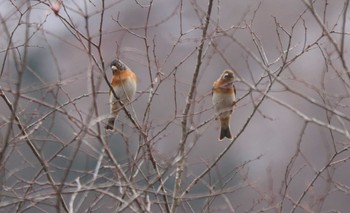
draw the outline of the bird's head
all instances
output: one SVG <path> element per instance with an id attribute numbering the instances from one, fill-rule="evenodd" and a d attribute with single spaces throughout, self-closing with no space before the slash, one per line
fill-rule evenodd
<path id="1" fill-rule="evenodd" d="M 234 73 L 232 70 L 224 70 L 224 71 L 221 76 L 221 79 L 227 82 L 233 82 L 235 78 L 235 74 Z"/>
<path id="2" fill-rule="evenodd" d="M 128 68 L 124 63 L 117 59 L 116 59 L 112 61 L 110 65 L 111 68 L 113 73 L 120 71 L 122 71 L 128 69 Z"/>

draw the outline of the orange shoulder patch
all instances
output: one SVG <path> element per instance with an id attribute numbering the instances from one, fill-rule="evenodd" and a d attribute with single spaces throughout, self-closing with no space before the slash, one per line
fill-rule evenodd
<path id="1" fill-rule="evenodd" d="M 112 86 L 116 86 L 119 85 L 129 78 L 130 78 L 136 81 L 136 77 L 135 73 L 134 73 L 130 70 L 122 70 L 124 71 L 120 71 L 113 75 L 111 83 Z"/>
<path id="2" fill-rule="evenodd" d="M 225 83 L 220 80 L 218 80 L 214 82 L 213 87 L 213 93 L 229 94 L 233 94 L 234 92 L 234 86 L 227 88 L 221 87 L 221 84 Z"/>

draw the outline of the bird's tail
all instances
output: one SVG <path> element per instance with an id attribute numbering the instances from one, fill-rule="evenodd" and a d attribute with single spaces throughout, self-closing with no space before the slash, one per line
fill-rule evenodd
<path id="1" fill-rule="evenodd" d="M 108 122 L 106 126 L 105 127 L 106 130 L 113 130 L 114 128 L 115 117 L 112 117 L 108 119 Z"/>
<path id="2" fill-rule="evenodd" d="M 117 101 L 113 99 L 111 100 L 110 101 L 110 108 L 111 106 L 110 111 L 111 115 L 109 116 L 111 116 L 108 120 L 108 122 L 106 126 L 105 127 L 106 130 L 113 130 L 114 128 L 114 126 L 115 118 L 116 120 L 121 109 L 121 107 L 118 101 Z"/>
<path id="3" fill-rule="evenodd" d="M 232 139 L 232 137 L 230 129 L 230 116 L 226 117 L 222 117 L 220 118 L 221 126 L 220 134 L 219 139 L 220 141 L 224 139 L 225 137 L 229 139 Z"/>

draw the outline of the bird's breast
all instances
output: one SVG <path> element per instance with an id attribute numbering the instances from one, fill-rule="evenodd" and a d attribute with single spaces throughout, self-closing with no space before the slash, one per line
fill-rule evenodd
<path id="1" fill-rule="evenodd" d="M 135 74 L 130 71 L 129 72 L 123 73 L 117 76 L 113 76 L 112 82 L 112 86 L 118 98 L 122 100 L 123 101 L 131 101 L 134 96 L 136 92 L 137 86 L 136 78 Z M 111 95 L 112 97 L 110 98 L 114 98 L 112 93 Z"/>
<path id="2" fill-rule="evenodd" d="M 232 93 L 219 93 L 213 92 L 212 100 L 215 108 L 216 112 L 219 113 L 229 110 L 233 109 L 233 107 L 235 100 L 235 95 Z"/>

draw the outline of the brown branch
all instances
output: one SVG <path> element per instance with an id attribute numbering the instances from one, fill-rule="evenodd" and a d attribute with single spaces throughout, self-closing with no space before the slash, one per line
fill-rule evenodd
<path id="1" fill-rule="evenodd" d="M 187 140 L 188 134 L 188 128 L 187 124 L 189 117 L 189 112 L 191 107 L 193 103 L 192 102 L 194 98 L 195 91 L 197 84 L 197 80 L 202 62 L 202 53 L 205 41 L 210 20 L 210 17 L 213 5 L 213 0 L 209 0 L 208 5 L 205 21 L 202 32 L 201 41 L 198 48 L 197 59 L 196 65 L 193 76 L 190 90 L 187 97 L 186 102 L 185 108 L 182 115 L 183 117 L 181 124 L 182 128 L 182 136 L 181 140 L 179 144 L 179 149 L 176 160 L 177 160 L 177 165 L 175 181 L 174 188 L 173 202 L 171 208 L 171 213 L 175 213 L 180 201 L 181 197 L 181 185 L 185 164 L 185 145 Z"/>
<path id="2" fill-rule="evenodd" d="M 55 192 L 57 193 L 59 202 L 61 203 L 65 211 L 68 212 L 68 208 L 61 193 L 59 193 L 58 187 L 57 187 L 55 182 L 51 175 L 50 170 L 49 172 L 48 166 L 43 158 L 40 154 L 37 147 L 35 145 L 31 140 L 27 134 L 24 127 L 21 122 L 20 118 L 17 116 L 13 106 L 9 99 L 8 99 L 6 95 L 2 90 L 0 87 L 0 95 L 14 116 L 16 123 L 22 134 L 24 139 L 34 155 L 37 159 L 41 165 L 43 170 L 44 170 L 46 176 Z M 5 143 L 5 147 L 1 150 L 0 155 L 0 162 L 2 165 L 2 163 L 6 149 L 7 144 L 9 143 Z"/>

